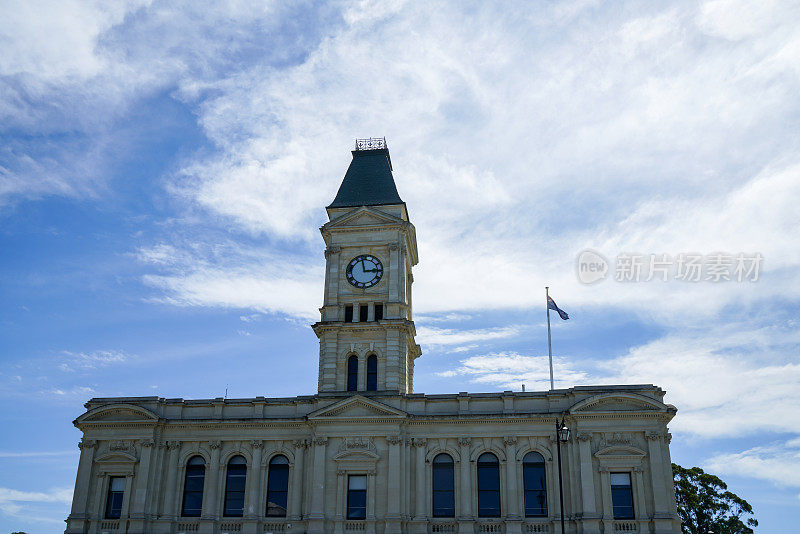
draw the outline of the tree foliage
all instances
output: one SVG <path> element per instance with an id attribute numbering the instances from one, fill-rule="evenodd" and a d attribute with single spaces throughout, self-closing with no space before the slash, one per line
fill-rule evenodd
<path id="1" fill-rule="evenodd" d="M 684 468 L 676 464 L 672 464 L 678 512 L 682 522 L 682 533 L 687 534 L 706 534 L 710 532 L 717 534 L 754 534 L 753 528 L 759 524 L 753 516 L 753 509 L 749 503 L 728 490 L 726 483 L 716 476 L 706 473 L 700 467 Z"/>

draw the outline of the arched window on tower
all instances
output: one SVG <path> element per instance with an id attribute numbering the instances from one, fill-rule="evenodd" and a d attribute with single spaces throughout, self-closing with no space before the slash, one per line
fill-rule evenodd
<path id="1" fill-rule="evenodd" d="M 478 459 L 477 468 L 478 496 L 478 517 L 500 517 L 501 513 L 500 498 L 499 462 L 495 455 L 487 452 L 482 454 Z"/>
<path id="2" fill-rule="evenodd" d="M 372 354 L 368 356 L 367 360 L 366 391 L 377 391 L 377 378 L 378 360 L 376 354 Z"/>
<path id="3" fill-rule="evenodd" d="M 243 515 L 247 470 L 246 459 L 238 454 L 229 460 L 227 467 L 226 484 L 223 516 L 227 517 L 242 517 Z"/>
<path id="4" fill-rule="evenodd" d="M 272 517 L 286 517 L 287 513 L 287 506 L 289 467 L 288 459 L 282 455 L 277 455 L 270 460 L 269 465 L 267 488 L 267 504 L 266 515 Z"/>
<path id="5" fill-rule="evenodd" d="M 191 458 L 187 463 L 185 473 L 184 489 L 181 515 L 185 517 L 201 517 L 205 472 L 205 462 L 204 458 L 198 455 Z"/>
<path id="6" fill-rule="evenodd" d="M 447 454 L 443 453 L 438 455 L 433 459 L 432 470 L 432 511 L 434 517 L 455 517 L 454 498 L 454 463 L 452 457 Z"/>
<path id="7" fill-rule="evenodd" d="M 524 491 L 525 513 L 525 517 L 538 517 L 547 516 L 547 502 L 546 481 L 545 464 L 543 456 L 537 452 L 528 452 L 523 459 L 523 475 Z"/>
<path id="8" fill-rule="evenodd" d="M 347 365 L 347 391 L 357 391 L 358 387 L 358 357 L 355 355 L 353 355 L 348 358 Z"/>

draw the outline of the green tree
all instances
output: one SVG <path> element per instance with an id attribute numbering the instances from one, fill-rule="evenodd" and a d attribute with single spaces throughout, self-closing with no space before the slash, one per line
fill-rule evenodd
<path id="1" fill-rule="evenodd" d="M 748 502 L 727 490 L 727 484 L 715 475 L 705 473 L 700 467 L 684 468 L 676 464 L 672 464 L 678 512 L 682 522 L 682 533 L 687 534 L 706 534 L 710 532 L 717 534 L 754 534 L 753 528 L 759 524 L 754 517 L 745 517 L 754 515 L 752 507 Z"/>

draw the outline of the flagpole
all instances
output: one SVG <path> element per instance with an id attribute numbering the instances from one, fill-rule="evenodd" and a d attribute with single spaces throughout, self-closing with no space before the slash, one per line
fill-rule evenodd
<path id="1" fill-rule="evenodd" d="M 553 363 L 552 357 L 551 338 L 550 316 L 549 297 L 549 288 L 550 287 L 546 286 L 546 299 L 547 321 L 548 345 L 549 365 L 550 375 L 550 379 L 551 391 L 554 390 Z"/>

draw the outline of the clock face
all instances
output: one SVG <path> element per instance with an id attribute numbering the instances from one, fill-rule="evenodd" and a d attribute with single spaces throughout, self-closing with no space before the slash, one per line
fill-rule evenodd
<path id="1" fill-rule="evenodd" d="M 360 288 L 368 288 L 377 284 L 381 279 L 383 272 L 383 266 L 379 259 L 371 255 L 359 255 L 351 260 L 348 265 L 346 271 L 346 276 L 349 283 L 354 286 Z"/>

